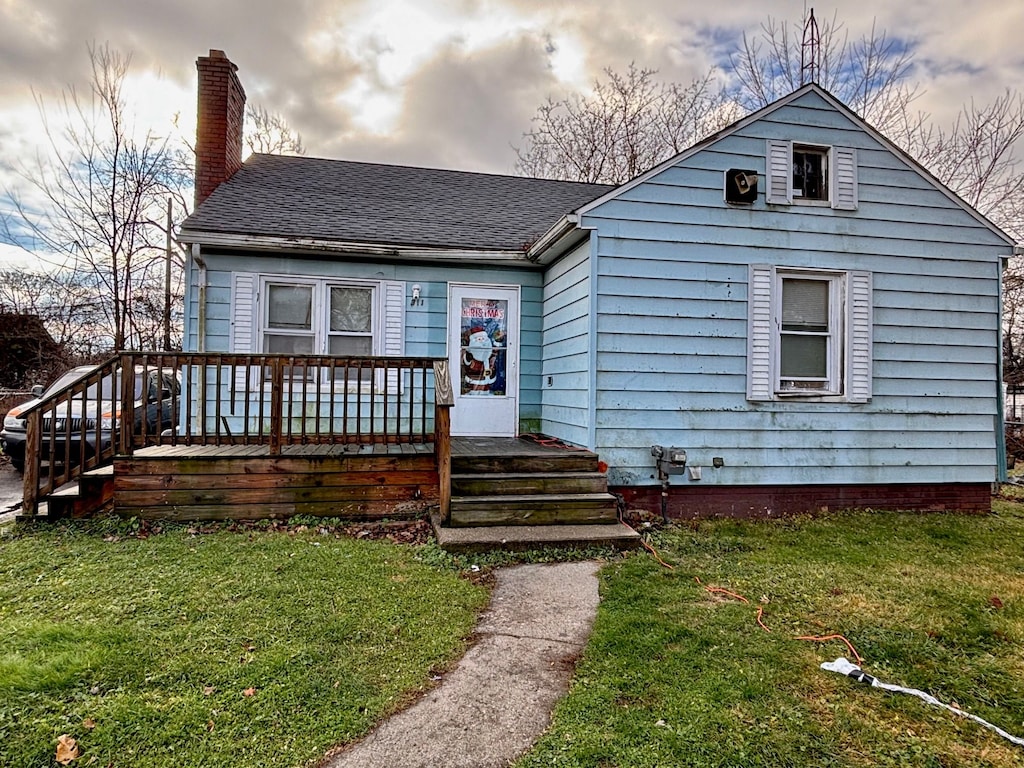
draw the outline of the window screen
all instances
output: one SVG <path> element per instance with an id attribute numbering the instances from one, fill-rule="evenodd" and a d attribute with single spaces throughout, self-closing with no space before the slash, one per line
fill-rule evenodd
<path id="1" fill-rule="evenodd" d="M 796 279 L 782 278 L 782 297 L 779 371 L 783 389 L 827 388 L 829 377 L 830 312 L 829 305 L 830 280 Z"/>

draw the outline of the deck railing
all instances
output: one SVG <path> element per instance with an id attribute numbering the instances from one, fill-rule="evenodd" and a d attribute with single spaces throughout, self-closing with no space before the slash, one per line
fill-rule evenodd
<path id="1" fill-rule="evenodd" d="M 110 462 L 115 454 L 131 456 L 135 449 L 146 446 L 237 445 L 266 446 L 271 455 L 280 455 L 284 446 L 338 444 L 357 446 L 380 444 L 433 444 L 441 474 L 450 473 L 449 417 L 451 386 L 446 359 L 426 357 L 347 357 L 314 355 L 126 352 L 101 364 L 94 370 L 27 411 L 26 460 L 24 508 L 34 515 L 38 500 L 88 470 Z M 442 514 L 447 514 L 447 478 L 442 479 Z"/>
<path id="2" fill-rule="evenodd" d="M 26 514 L 35 514 L 39 500 L 82 473 L 106 464 L 112 459 L 121 424 L 114 415 L 120 401 L 117 391 L 120 359 L 116 357 L 107 360 L 56 392 L 51 393 L 39 403 L 21 413 L 26 422 L 25 460 L 23 484 L 23 508 Z"/>

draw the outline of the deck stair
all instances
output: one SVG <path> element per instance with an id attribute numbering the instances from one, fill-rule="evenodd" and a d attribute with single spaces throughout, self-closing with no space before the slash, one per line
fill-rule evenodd
<path id="1" fill-rule="evenodd" d="M 452 465 L 450 519 L 446 522 L 435 521 L 435 529 L 442 547 L 449 550 L 522 549 L 558 546 L 613 546 L 631 549 L 639 544 L 639 536 L 619 521 L 616 498 L 607 491 L 607 477 L 599 468 L 597 454 L 561 443 L 539 443 L 521 439 L 508 439 L 456 437 L 452 439 Z"/>
<path id="2" fill-rule="evenodd" d="M 113 466 L 106 465 L 85 472 L 78 478 L 61 486 L 48 495 L 35 516 L 18 515 L 20 520 L 38 519 L 77 518 L 87 517 L 112 508 L 114 495 L 114 475 Z"/>

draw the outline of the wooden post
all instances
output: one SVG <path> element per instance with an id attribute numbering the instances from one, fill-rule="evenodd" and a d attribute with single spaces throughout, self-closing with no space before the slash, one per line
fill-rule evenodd
<path id="1" fill-rule="evenodd" d="M 36 516 L 38 509 L 38 500 L 40 459 L 40 440 L 42 412 L 39 408 L 28 414 L 26 427 L 25 462 L 23 481 L 23 491 L 22 510 L 25 515 Z"/>
<path id="2" fill-rule="evenodd" d="M 116 424 L 117 440 L 111 443 L 118 445 L 118 453 L 125 456 L 133 455 L 135 410 L 134 387 L 134 360 L 132 355 L 122 353 L 120 357 L 120 391 L 119 418 L 116 412 L 112 416 L 112 424 Z M 146 388 L 145 375 L 146 366 L 144 361 L 143 366 L 143 396 Z M 118 379 L 111 371 L 112 384 Z M 96 386 L 99 391 L 103 387 L 101 383 Z M 97 410 L 102 410 L 98 401 Z M 98 411 L 97 418 L 101 416 Z M 97 397 L 102 398 L 98 393 Z"/>
<path id="3" fill-rule="evenodd" d="M 167 203 L 165 257 L 164 291 L 163 330 L 163 351 L 171 351 L 171 287 L 172 265 L 172 250 L 173 222 L 172 218 L 173 204 L 173 197 L 168 197 Z"/>
<path id="4" fill-rule="evenodd" d="M 271 402 L 269 448 L 270 455 L 276 456 L 281 454 L 283 423 L 283 391 L 284 367 L 282 359 L 274 356 L 271 360 Z"/>
<path id="5" fill-rule="evenodd" d="M 451 471 L 450 412 L 454 402 L 447 360 L 434 361 L 435 415 L 434 444 L 439 476 L 439 513 L 443 524 L 447 524 L 450 519 L 451 481 Z"/>

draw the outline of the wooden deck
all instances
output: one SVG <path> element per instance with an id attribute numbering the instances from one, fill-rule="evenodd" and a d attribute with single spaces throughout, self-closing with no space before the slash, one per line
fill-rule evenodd
<path id="1" fill-rule="evenodd" d="M 114 459 L 114 507 L 118 514 L 149 519 L 200 520 L 282 518 L 300 514 L 358 519 L 415 518 L 439 501 L 439 482 L 436 459 L 431 444 L 313 445 L 282 446 L 279 455 L 272 455 L 267 446 L 156 446 L 137 450 L 132 457 L 120 456 Z"/>
<path id="2" fill-rule="evenodd" d="M 451 439 L 451 454 L 453 459 L 478 457 L 520 459 L 535 459 L 539 462 L 547 459 L 556 460 L 572 455 L 591 458 L 596 462 L 597 455 L 585 449 L 558 441 L 552 438 L 540 441 L 524 437 L 506 438 L 482 437 L 453 437 Z"/>
<path id="3" fill-rule="evenodd" d="M 115 456 L 113 474 L 114 506 L 119 514 L 147 519 L 199 520 L 278 518 L 301 514 L 359 519 L 414 518 L 440 502 L 441 489 L 436 457 L 433 443 L 315 444 L 281 446 L 276 454 L 266 445 L 162 445 L 136 449 L 131 456 Z M 507 471 L 511 466 L 519 471 L 545 471 L 557 465 L 588 466 L 596 464 L 596 456 L 590 452 L 515 438 L 482 438 L 456 437 L 451 440 L 452 470 L 469 474 Z"/>
<path id="4" fill-rule="evenodd" d="M 585 449 L 567 448 L 562 445 L 549 445 L 521 438 L 463 437 L 451 437 L 451 454 L 453 458 L 498 458 L 547 459 L 564 458 L 568 452 L 583 457 L 597 457 Z M 281 447 L 279 457 L 356 457 L 412 455 L 434 455 L 433 443 L 373 444 L 310 444 L 305 445 L 286 445 Z M 268 445 L 180 445 L 167 445 L 136 449 L 132 457 L 136 460 L 167 460 L 187 458 L 206 459 L 212 458 L 235 459 L 272 456 Z"/>

